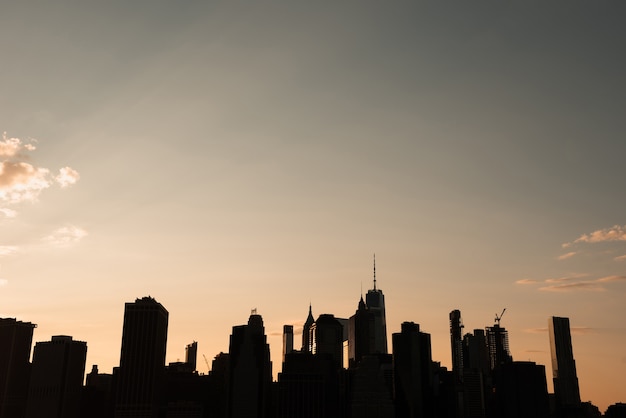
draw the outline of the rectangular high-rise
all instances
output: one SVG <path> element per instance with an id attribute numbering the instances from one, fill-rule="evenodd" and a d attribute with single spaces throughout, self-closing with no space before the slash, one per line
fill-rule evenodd
<path id="1" fill-rule="evenodd" d="M 32 368 L 26 414 L 26 418 L 80 418 L 81 392 L 83 383 L 87 348 L 86 342 L 76 341 L 70 336 L 52 336 L 51 341 L 39 342 L 34 347 Z"/>
<path id="2" fill-rule="evenodd" d="M 120 364 L 117 374 L 117 384 L 115 408 L 115 417 L 154 418 L 158 416 L 159 393 L 164 378 L 168 322 L 168 311 L 152 297 L 145 297 L 132 303 L 126 303 L 125 307 Z"/>
<path id="3" fill-rule="evenodd" d="M 30 365 L 29 361 L 32 343 L 33 331 L 36 325 L 29 322 L 18 321 L 14 318 L 0 318 L 0 418 L 24 417 L 30 372 Z"/>
<path id="4" fill-rule="evenodd" d="M 554 388 L 557 405 L 562 408 L 574 408 L 580 406 L 581 401 L 574 357 L 573 352 L 571 339 L 569 318 L 559 317 L 551 317 L 548 324 L 549 328 L 550 345 L 552 365 Z"/>

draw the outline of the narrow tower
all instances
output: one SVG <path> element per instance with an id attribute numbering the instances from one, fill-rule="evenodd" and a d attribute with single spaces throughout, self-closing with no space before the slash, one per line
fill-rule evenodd
<path id="1" fill-rule="evenodd" d="M 549 320 L 549 333 L 554 387 L 555 394 L 558 406 L 562 408 L 574 408 L 579 407 L 581 402 L 580 398 L 579 387 L 571 339 L 569 318 L 557 317 L 551 317 Z"/>
<path id="2" fill-rule="evenodd" d="M 373 266 L 373 289 L 369 290 L 366 295 L 366 304 L 368 309 L 374 316 L 374 353 L 388 354 L 386 325 L 385 306 L 384 296 L 383 291 L 377 288 L 376 269 L 376 264 L 375 255 L 374 253 Z"/>

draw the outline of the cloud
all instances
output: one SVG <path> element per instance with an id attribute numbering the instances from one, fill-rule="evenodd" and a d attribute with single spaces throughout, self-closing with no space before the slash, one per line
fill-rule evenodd
<path id="1" fill-rule="evenodd" d="M 0 287 L 6 286 L 8 284 L 8 280 L 4 279 L 0 279 Z"/>
<path id="2" fill-rule="evenodd" d="M 586 274 L 572 274 L 572 275 L 555 278 L 551 278 L 545 279 L 546 284 L 547 283 L 560 283 L 573 281 L 582 278 L 589 276 Z"/>
<path id="3" fill-rule="evenodd" d="M 557 260 L 564 260 L 572 257 L 578 253 L 576 252 L 570 252 L 563 254 L 557 257 Z"/>
<path id="4" fill-rule="evenodd" d="M 75 170 L 69 167 L 64 167 L 60 169 L 59 175 L 56 176 L 55 179 L 60 185 L 63 188 L 65 188 L 76 183 L 80 177 L 79 173 Z"/>
<path id="5" fill-rule="evenodd" d="M 50 245 L 58 247 L 67 247 L 77 243 L 83 239 L 87 235 L 87 231 L 81 228 L 73 226 L 67 226 L 58 229 L 50 235 L 43 238 L 42 241 Z"/>
<path id="6" fill-rule="evenodd" d="M 0 219 L 3 217 L 6 218 L 14 218 L 17 216 L 17 212 L 14 210 L 7 208 L 0 208 L 0 216 L 1 214 Z"/>
<path id="7" fill-rule="evenodd" d="M 592 232 L 588 234 L 584 234 L 575 240 L 571 242 L 562 244 L 562 248 L 567 248 L 573 244 L 580 243 L 597 243 L 601 242 L 622 241 L 626 241 L 626 226 L 614 225 L 613 227 L 597 230 Z"/>
<path id="8" fill-rule="evenodd" d="M 523 284 L 521 285 L 530 284 L 534 284 L 539 282 L 538 280 L 532 279 L 521 279 L 514 282 L 517 284 Z"/>
<path id="9" fill-rule="evenodd" d="M 1 246 L 0 244 L 0 257 L 10 256 L 16 254 L 18 250 L 18 247 L 14 246 Z"/>
<path id="10" fill-rule="evenodd" d="M 8 138 L 6 132 L 4 132 L 0 141 L 0 157 L 5 158 L 10 158 L 19 155 L 22 150 L 32 151 L 36 149 L 36 147 L 30 143 L 24 143 L 21 139 L 17 138 Z"/>
<path id="11" fill-rule="evenodd" d="M 543 328 L 535 328 L 525 329 L 524 332 L 529 333 L 545 333 L 549 330 L 548 329 L 547 327 Z"/>
<path id="12" fill-rule="evenodd" d="M 581 281 L 577 282 L 551 285 L 539 288 L 539 290 L 545 291 L 560 292 L 576 291 L 580 290 L 589 291 L 605 291 L 606 289 L 598 284 L 594 281 Z"/>
<path id="13" fill-rule="evenodd" d="M 626 261 L 626 255 L 622 255 L 622 256 L 615 257 L 614 260 L 617 261 Z"/>
<path id="14" fill-rule="evenodd" d="M 0 142 L 0 203 L 16 204 L 25 201 L 35 201 L 42 191 L 48 188 L 55 182 L 64 188 L 76 183 L 80 177 L 77 171 L 69 167 L 60 168 L 58 176 L 53 176 L 48 168 L 38 167 L 27 161 L 26 153 L 35 151 L 36 147 L 31 143 L 25 143 L 18 138 L 10 138 L 4 133 Z"/>
<path id="15" fill-rule="evenodd" d="M 613 276 L 608 276 L 601 278 L 600 278 L 595 281 L 604 283 L 607 282 L 626 281 L 626 276 L 625 276 L 611 275 Z"/>
<path id="16" fill-rule="evenodd" d="M 4 201 L 10 203 L 18 203 L 22 201 L 35 200 L 44 189 L 50 187 L 49 174 L 49 170 L 44 168 L 37 168 L 28 163 L 22 162 L 16 162 L 4 161 L 0 163 L 0 201 Z"/>
<path id="17" fill-rule="evenodd" d="M 581 335 L 586 334 L 594 333 L 598 331 L 599 330 L 589 327 L 570 327 L 570 330 L 571 334 Z M 547 327 L 542 327 L 540 328 L 533 328 L 525 329 L 524 332 L 529 333 L 545 333 L 549 332 Z M 540 352 L 542 351 L 537 351 Z"/>

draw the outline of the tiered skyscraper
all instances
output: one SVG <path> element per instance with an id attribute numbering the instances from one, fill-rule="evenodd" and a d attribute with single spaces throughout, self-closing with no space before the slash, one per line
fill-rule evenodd
<path id="1" fill-rule="evenodd" d="M 558 406 L 562 408 L 575 408 L 579 407 L 581 403 L 578 380 L 573 352 L 571 339 L 569 318 L 557 317 L 551 317 L 549 320 L 549 333 L 554 387 L 555 394 Z"/>
<path id="2" fill-rule="evenodd" d="M 125 307 L 120 364 L 117 374 L 117 386 L 115 408 L 115 417 L 154 418 L 158 416 L 160 396 L 164 377 L 168 322 L 168 311 L 152 297 L 145 297 L 132 303 L 126 303 Z"/>

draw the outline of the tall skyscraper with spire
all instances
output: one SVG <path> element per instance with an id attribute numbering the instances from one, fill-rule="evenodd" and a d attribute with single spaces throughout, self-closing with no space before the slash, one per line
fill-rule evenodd
<path id="1" fill-rule="evenodd" d="M 312 307 L 310 303 L 308 315 L 303 327 L 302 338 L 302 347 L 301 351 L 306 352 L 312 352 L 312 345 L 310 339 L 310 329 L 315 321 L 312 312 Z"/>
<path id="2" fill-rule="evenodd" d="M 385 304 L 383 291 L 377 288 L 376 269 L 376 260 L 374 254 L 373 265 L 373 289 L 368 290 L 366 297 L 366 303 L 368 310 L 374 315 L 374 353 L 388 354 L 386 325 Z"/>

